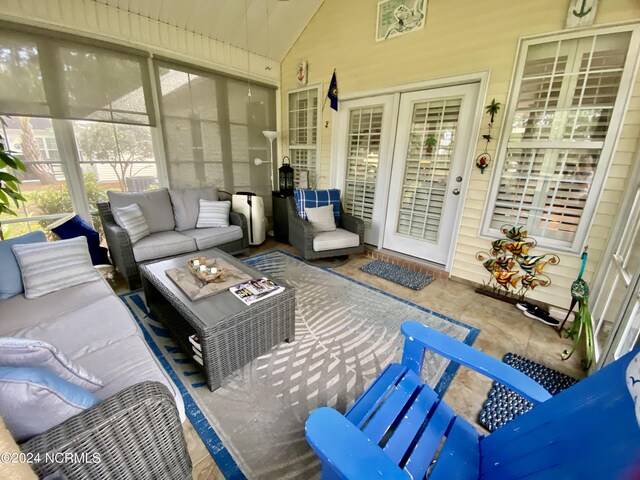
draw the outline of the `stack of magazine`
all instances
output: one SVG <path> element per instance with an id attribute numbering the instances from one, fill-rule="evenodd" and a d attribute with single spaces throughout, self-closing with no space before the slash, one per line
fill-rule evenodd
<path id="1" fill-rule="evenodd" d="M 192 347 L 192 353 L 193 353 L 192 357 L 195 361 L 201 365 L 203 365 L 202 349 L 199 338 L 197 334 L 194 334 L 188 337 Z"/>
<path id="2" fill-rule="evenodd" d="M 273 282 L 273 281 L 263 277 L 259 279 L 253 279 L 234 286 L 229 289 L 231 293 L 241 300 L 247 305 L 251 305 L 255 303 L 280 293 L 284 290 L 284 287 Z"/>

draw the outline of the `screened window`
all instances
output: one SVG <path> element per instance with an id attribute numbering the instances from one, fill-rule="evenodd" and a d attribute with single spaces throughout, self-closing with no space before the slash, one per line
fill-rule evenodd
<path id="1" fill-rule="evenodd" d="M 2 232 L 5 238 L 16 236 L 31 230 L 45 228 L 62 216 L 74 212 L 89 220 L 97 202 L 106 200 L 106 190 L 143 190 L 157 186 L 156 162 L 151 140 L 155 120 L 151 103 L 150 79 L 146 58 L 105 48 L 73 43 L 35 34 L 25 34 L 3 29 L 0 33 L 0 113 L 4 122 L 2 130 L 9 149 L 24 161 L 28 171 L 19 173 L 21 191 L 26 200 L 18 209 L 18 217 L 1 216 Z"/>
<path id="2" fill-rule="evenodd" d="M 289 93 L 288 99 L 289 117 L 289 149 L 291 165 L 294 170 L 294 185 L 298 186 L 302 172 L 307 172 L 310 186 L 316 186 L 318 181 L 317 161 L 318 157 L 318 103 L 319 91 L 317 87 Z"/>
<path id="3" fill-rule="evenodd" d="M 249 96 L 247 82 L 222 75 L 183 67 L 160 61 L 157 68 L 161 96 L 160 101 L 169 179 L 172 188 L 185 188 L 212 185 L 229 192 L 250 191 L 263 196 L 266 213 L 270 215 L 271 197 L 271 174 L 265 166 L 255 166 L 254 158 L 270 159 L 269 145 L 262 133 L 266 129 L 275 127 L 275 90 L 271 88 L 253 84 Z"/>
<path id="4" fill-rule="evenodd" d="M 504 225 L 524 225 L 530 234 L 549 244 L 578 250 L 585 234 L 611 153 L 621 106 L 617 99 L 628 92 L 629 85 L 622 85 L 627 62 L 631 31 L 599 34 L 544 43 L 525 43 L 517 75 L 519 79 L 506 120 L 509 127 L 498 155 L 502 158 L 496 169 L 499 178 L 492 192 L 493 199 L 488 220 L 489 234 Z"/>

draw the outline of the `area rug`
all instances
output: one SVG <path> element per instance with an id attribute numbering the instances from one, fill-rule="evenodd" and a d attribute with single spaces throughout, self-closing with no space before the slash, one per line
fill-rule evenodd
<path id="1" fill-rule="evenodd" d="M 397 265 L 381 260 L 376 260 L 362 266 L 361 270 L 365 272 L 393 282 L 402 286 L 416 290 L 420 290 L 432 282 L 434 279 L 431 275 L 415 271 L 408 268 Z"/>
<path id="2" fill-rule="evenodd" d="M 533 404 L 512 390 L 497 382 L 493 382 L 486 401 L 479 415 L 479 423 L 491 432 L 499 428 L 515 418 L 533 408 Z M 550 394 L 555 395 L 576 383 L 578 380 L 526 358 L 513 353 L 507 353 L 503 358 L 503 362 L 524 373 L 545 388 Z"/>
<path id="3" fill-rule="evenodd" d="M 188 356 L 181 352 L 162 325 L 150 316 L 141 290 L 121 296 L 142 327 L 147 341 L 182 393 L 188 416 L 226 478 L 259 478 L 263 479 L 320 478 L 320 463 L 304 439 L 304 424 L 310 412 L 325 404 L 344 412 L 389 362 L 400 361 L 403 339 L 399 327 L 404 320 L 415 319 L 471 345 L 480 331 L 464 324 L 343 276 L 331 270 L 308 265 L 298 258 L 281 251 L 273 251 L 248 258 L 246 263 L 296 289 L 296 340 L 289 344 L 283 343 L 225 379 L 221 388 L 211 392 Z M 422 376 L 442 395 L 451 382 L 457 366 L 435 355 L 427 354 Z"/>

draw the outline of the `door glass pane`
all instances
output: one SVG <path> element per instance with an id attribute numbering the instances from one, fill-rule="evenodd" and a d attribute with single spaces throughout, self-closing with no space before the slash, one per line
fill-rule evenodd
<path id="1" fill-rule="evenodd" d="M 411 127 L 404 174 L 399 215 L 396 230 L 398 234 L 431 241 L 437 241 L 445 199 L 451 163 L 455 146 L 456 134 L 461 103 L 461 98 L 450 98 L 416 103 L 413 108 Z"/>
<path id="2" fill-rule="evenodd" d="M 383 106 L 351 109 L 348 135 L 346 177 L 344 197 L 344 207 L 347 212 L 364 220 L 365 224 L 370 226 L 372 221 L 376 183 L 378 174 L 379 152 L 383 113 Z"/>

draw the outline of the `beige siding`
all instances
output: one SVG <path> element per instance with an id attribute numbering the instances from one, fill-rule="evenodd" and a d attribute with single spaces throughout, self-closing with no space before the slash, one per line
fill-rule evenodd
<path id="1" fill-rule="evenodd" d="M 538 0 L 533 2 L 458 0 L 429 0 L 425 29 L 379 43 L 375 42 L 376 2 L 361 0 L 326 0 L 281 64 L 282 107 L 286 109 L 286 91 L 296 88 L 295 65 L 301 60 L 309 61 L 309 83 L 323 82 L 324 95 L 334 67 L 337 73 L 340 96 L 349 95 L 445 77 L 484 71 L 491 72 L 484 105 L 494 98 L 504 105 L 507 98 L 520 37 L 562 31 L 567 12 L 567 3 L 554 0 Z M 640 82 L 637 82 L 601 199 L 587 240 L 590 255 L 585 280 L 592 280 L 608 239 L 630 169 L 630 165 L 638 144 L 640 117 Z M 488 279 L 488 274 L 475 258 L 476 251 L 486 250 L 491 239 L 479 237 L 480 224 L 485 207 L 487 192 L 493 171 L 493 165 L 482 174 L 474 167 L 466 196 L 451 276 L 478 282 Z M 569 287 L 579 271 L 580 256 L 561 253 L 561 264 L 547 269 L 553 283 L 549 288 L 535 290 L 532 297 L 565 308 L 570 300 Z M 640 2 L 633 0 L 608 0 L 600 3 L 595 21 L 596 25 L 640 19 Z M 321 163 L 322 185 L 328 185 L 331 169 L 332 111 L 328 106 L 324 109 L 320 131 L 322 148 Z M 502 110 L 495 120 L 494 133 L 500 132 L 503 119 Z M 282 115 L 283 141 L 286 145 L 287 115 Z M 485 142 L 480 138 L 476 148 L 477 154 L 482 151 Z M 495 154 L 496 141 L 489 145 L 490 154 Z M 482 118 L 482 135 L 486 126 L 486 118 Z"/>
<path id="2" fill-rule="evenodd" d="M 146 50 L 152 53 L 229 73 L 243 75 L 250 74 L 254 79 L 277 85 L 279 73 L 278 63 L 259 55 L 251 54 L 247 55 L 246 51 L 218 41 L 211 37 L 200 35 L 186 29 L 185 11 L 180 12 L 176 2 L 172 6 L 177 9 L 173 17 L 181 27 L 166 24 L 154 19 L 159 13 L 152 10 L 159 7 L 161 2 L 153 1 L 135 2 L 130 11 L 113 7 L 91 0 L 0 0 L 0 19 L 74 33 Z M 270 66 L 272 70 L 266 70 L 264 66 Z"/>

